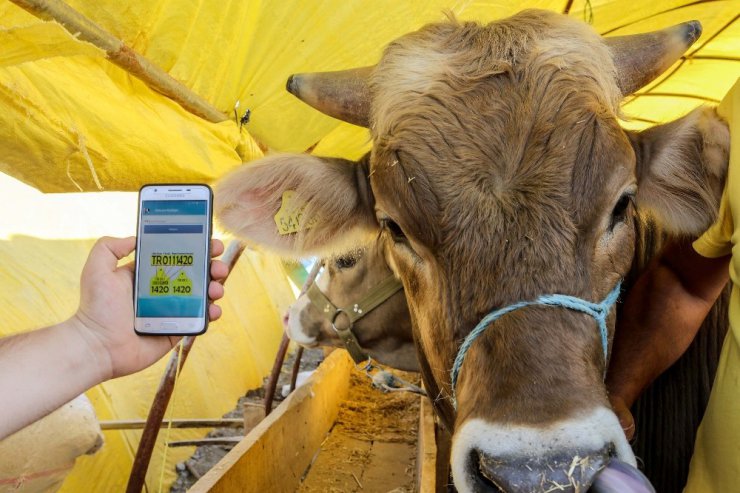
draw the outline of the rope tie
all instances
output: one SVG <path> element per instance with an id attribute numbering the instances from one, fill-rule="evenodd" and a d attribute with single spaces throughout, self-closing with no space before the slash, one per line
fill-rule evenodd
<path id="1" fill-rule="evenodd" d="M 479 337 L 492 322 L 509 313 L 525 307 L 538 305 L 551 306 L 557 306 L 584 313 L 591 316 L 597 321 L 600 333 L 605 365 L 604 371 L 606 372 L 606 365 L 608 354 L 608 329 L 606 323 L 606 318 L 619 297 L 621 286 L 620 280 L 602 302 L 596 303 L 569 295 L 557 294 L 542 295 L 535 300 L 517 302 L 502 308 L 494 310 L 484 317 L 466 337 L 460 347 L 454 361 L 451 373 L 452 398 L 453 406 L 457 408 L 456 393 L 456 385 L 459 373 L 466 354 L 475 340 Z"/>

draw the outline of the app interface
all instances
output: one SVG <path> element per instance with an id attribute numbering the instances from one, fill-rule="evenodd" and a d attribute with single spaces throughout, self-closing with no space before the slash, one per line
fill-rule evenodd
<path id="1" fill-rule="evenodd" d="M 204 317 L 205 282 L 203 267 L 206 255 L 207 211 L 207 201 L 201 200 L 163 201 L 151 200 L 142 202 L 141 209 L 139 262 L 137 317 Z"/>

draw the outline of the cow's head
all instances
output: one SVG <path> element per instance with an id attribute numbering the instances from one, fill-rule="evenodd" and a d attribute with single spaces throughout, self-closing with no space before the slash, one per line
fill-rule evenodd
<path id="1" fill-rule="evenodd" d="M 353 324 L 352 331 L 362 350 L 373 359 L 383 364 L 406 371 L 419 371 L 412 335 L 410 319 L 403 291 L 395 291 L 378 305 Z M 384 258 L 381 242 L 374 242 L 364 248 L 326 259 L 323 270 L 315 285 L 335 307 L 344 308 L 349 311 L 385 282 L 392 274 Z M 303 294 L 289 307 L 285 322 L 286 332 L 291 339 L 307 347 L 319 345 L 326 346 L 343 347 L 343 342 L 334 329 L 332 323 L 333 313 L 317 305 L 307 294 Z M 346 324 L 346 319 L 339 322 Z"/>
<path id="2" fill-rule="evenodd" d="M 440 415 L 453 431 L 453 476 L 459 490 L 542 491 L 562 487 L 562 491 L 582 491 L 612 454 L 634 464 L 634 458 L 609 404 L 602 380 L 606 364 L 596 322 L 588 315 L 558 307 L 533 306 L 514 311 L 490 324 L 469 349 L 457 382 L 457 409 L 451 403 L 450 371 L 462 340 L 485 315 L 495 309 L 556 292 L 599 302 L 628 272 L 634 251 L 637 210 L 656 216 L 669 231 L 698 235 L 715 216 L 727 160 L 730 137 L 711 109 L 700 109 L 677 121 L 636 135 L 623 131 L 617 121 L 620 101 L 667 69 L 701 33 L 697 21 L 637 37 L 604 39 L 583 23 L 548 12 L 530 11 L 485 26 L 451 21 L 427 26 L 388 45 L 377 67 L 344 74 L 292 77 L 288 89 L 325 111 L 357 123 L 369 122 L 374 144 L 369 164 L 342 162 L 310 156 L 276 156 L 242 168 L 224 179 L 217 192 L 217 212 L 229 230 L 280 251 L 300 255 L 331 250 L 337 239 L 354 243 L 370 241 L 380 232 L 389 265 L 404 283 L 424 380 Z M 278 235 L 272 219 L 284 190 L 295 190 L 304 205 L 305 228 L 294 235 Z M 613 310 L 607 321 L 610 333 L 615 323 Z"/>

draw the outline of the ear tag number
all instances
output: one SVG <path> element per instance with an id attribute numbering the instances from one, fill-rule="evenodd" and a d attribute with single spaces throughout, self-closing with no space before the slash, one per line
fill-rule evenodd
<path id="1" fill-rule="evenodd" d="M 295 191 L 289 190 L 283 191 L 281 207 L 274 217 L 278 232 L 281 235 L 294 234 L 304 229 L 308 229 L 316 224 L 316 220 L 306 221 L 302 214 L 305 209 L 305 204 L 300 204 L 296 203 L 296 195 Z"/>

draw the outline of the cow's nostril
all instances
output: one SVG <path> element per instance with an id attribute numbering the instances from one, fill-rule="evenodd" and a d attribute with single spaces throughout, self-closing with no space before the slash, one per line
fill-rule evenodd
<path id="1" fill-rule="evenodd" d="M 505 493 L 505 491 L 497 484 L 493 478 L 489 477 L 484 467 L 482 467 L 483 463 L 483 456 L 478 450 L 471 450 L 471 463 L 475 469 L 475 476 L 480 490 L 490 493 Z"/>

